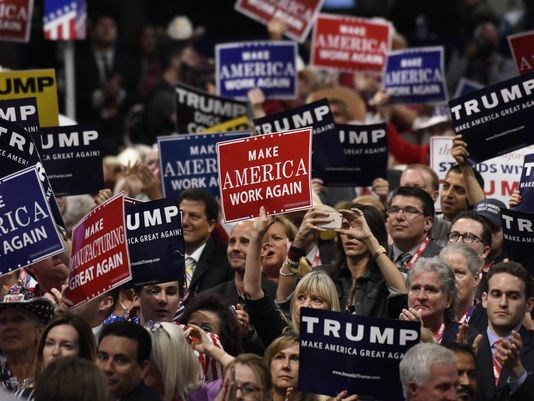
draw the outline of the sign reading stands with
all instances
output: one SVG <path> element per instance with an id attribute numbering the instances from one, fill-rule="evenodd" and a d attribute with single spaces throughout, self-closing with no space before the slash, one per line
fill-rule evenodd
<path id="1" fill-rule="evenodd" d="M 235 100 L 211 95 L 188 86 L 178 84 L 175 87 L 176 92 L 177 122 L 177 130 L 179 134 L 195 133 L 204 131 L 205 129 L 232 119 L 243 116 L 247 114 L 247 106 L 245 102 Z"/>
<path id="2" fill-rule="evenodd" d="M 59 114 L 55 69 L 43 69 L 41 70 L 0 71 L 0 100 L 15 99 L 32 97 L 36 97 L 39 117 L 39 127 L 59 126 Z"/>
<path id="3" fill-rule="evenodd" d="M 235 8 L 238 12 L 242 13 L 255 20 L 266 25 L 274 18 L 278 19 L 288 27 L 283 33 L 295 41 L 302 43 L 305 41 L 309 31 L 317 14 L 321 8 L 324 0 L 293 0 L 289 1 L 271 0 L 236 0 Z"/>
<path id="4" fill-rule="evenodd" d="M 373 318 L 332 311 L 307 308 L 301 308 L 299 389 L 306 392 L 335 396 L 342 390 L 347 390 L 348 394 L 357 394 L 364 399 L 370 399 L 394 401 L 403 401 L 402 389 L 399 377 L 399 363 L 408 349 L 419 342 L 420 332 L 420 323 L 416 322 Z"/>
<path id="5" fill-rule="evenodd" d="M 310 64 L 316 67 L 323 67 L 349 71 L 367 71 L 379 74 L 383 72 L 385 66 L 387 54 L 391 46 L 391 36 L 392 28 L 390 23 L 366 19 L 324 14 L 320 14 L 315 24 L 312 42 L 311 60 Z"/>
<path id="6" fill-rule="evenodd" d="M 311 155 L 311 128 L 296 130 L 221 142 L 217 143 L 221 206 L 225 221 L 229 222 L 252 218 L 259 215 L 260 207 L 264 206 L 267 214 L 282 213 L 305 209 L 312 206 L 310 181 Z"/>
<path id="7" fill-rule="evenodd" d="M 0 239 L 0 276 L 64 251 L 64 245 L 58 232 L 47 200 L 35 166 L 31 166 L 0 179 L 0 216 L 2 232 Z"/>
<path id="8" fill-rule="evenodd" d="M 424 104 L 441 103 L 447 101 L 447 93 L 444 75 L 444 64 L 443 47 L 416 48 L 390 52 L 388 55 L 384 83 L 385 88 L 391 96 L 390 104 Z"/>
<path id="9" fill-rule="evenodd" d="M 128 206 L 126 206 L 126 218 L 128 245 L 133 277 L 131 283 L 136 286 L 167 282 L 176 280 L 184 275 L 184 268 L 185 244 L 183 236 L 181 215 L 177 202 L 169 199 L 161 199 Z"/>
<path id="10" fill-rule="evenodd" d="M 181 135 L 176 136 L 158 137 L 161 181 L 163 185 L 163 193 L 166 198 L 178 198 L 180 193 L 185 189 L 194 188 L 200 188 L 206 190 L 215 197 L 219 196 L 218 167 L 217 161 L 216 144 L 225 140 L 243 138 L 250 135 L 246 133 L 227 133 L 225 134 Z"/>
<path id="11" fill-rule="evenodd" d="M 85 216 L 74 226 L 72 234 L 72 252 L 68 285 L 67 296 L 73 303 L 73 308 L 86 302 L 99 295 L 119 286 L 132 278 L 126 235 L 124 199 L 122 194 L 118 194 L 102 204 L 98 206 Z"/>
<path id="12" fill-rule="evenodd" d="M 504 81 L 450 101 L 449 104 L 455 132 L 462 135 L 462 139 L 467 143 L 467 149 L 470 155 L 468 159 L 470 163 L 478 163 L 510 152 L 534 144 L 534 137 L 532 133 L 534 129 L 534 74 L 530 73 Z"/>
<path id="13" fill-rule="evenodd" d="M 247 100 L 247 93 L 250 89 L 257 88 L 262 90 L 266 98 L 285 99 L 294 99 L 296 95 L 296 60 L 297 48 L 295 42 L 242 42 L 238 43 L 222 44 L 216 46 L 216 77 L 217 95 L 242 100 Z"/>
<path id="14" fill-rule="evenodd" d="M 50 182 L 57 196 L 74 195 L 95 193 L 104 187 L 101 147 L 98 130 L 92 125 L 85 124 L 81 125 L 42 128 L 37 135 L 33 134 L 34 139 L 38 146 L 41 157 Z"/>

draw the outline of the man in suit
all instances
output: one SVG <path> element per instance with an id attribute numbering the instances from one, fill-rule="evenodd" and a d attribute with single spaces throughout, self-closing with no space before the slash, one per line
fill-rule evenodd
<path id="1" fill-rule="evenodd" d="M 393 244 L 390 248 L 390 255 L 397 266 L 403 273 L 407 272 L 419 257 L 431 257 L 437 255 L 442 247 L 433 242 L 429 237 L 429 233 L 432 228 L 435 211 L 433 201 L 429 194 L 425 191 L 419 188 L 413 187 L 399 187 L 394 193 L 389 204 L 387 225 L 388 231 L 393 240 Z"/>
<path id="2" fill-rule="evenodd" d="M 531 310 L 534 303 L 532 296 L 532 280 L 526 269 L 517 262 L 503 262 L 495 265 L 488 271 L 488 291 L 483 293 L 482 298 L 483 306 L 487 308 L 488 320 L 488 327 L 483 336 L 477 355 L 477 401 L 524 401 L 531 400 L 534 393 L 534 334 L 521 325 L 522 320 L 527 312 Z"/>
<path id="3" fill-rule="evenodd" d="M 182 224 L 186 248 L 185 263 L 185 277 L 179 282 L 184 283 L 190 295 L 216 286 L 233 278 L 233 272 L 229 265 L 226 254 L 227 245 L 211 237 L 217 223 L 218 207 L 216 200 L 207 192 L 201 189 L 187 189 L 180 194 L 179 205 L 182 215 Z"/>

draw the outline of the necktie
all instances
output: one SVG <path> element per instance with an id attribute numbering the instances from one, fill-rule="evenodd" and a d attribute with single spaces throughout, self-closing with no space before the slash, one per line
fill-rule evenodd
<path id="1" fill-rule="evenodd" d="M 191 283 L 191 282 L 196 264 L 196 260 L 191 257 L 187 257 L 185 260 L 185 285 L 186 289 L 188 289 Z"/>
<path id="2" fill-rule="evenodd" d="M 105 82 L 109 81 L 109 80 L 111 77 L 111 64 L 107 54 L 102 54 L 101 57 L 102 67 L 103 65 L 104 76 Z"/>
<path id="3" fill-rule="evenodd" d="M 408 252 L 407 252 L 400 254 L 396 261 L 396 264 L 400 271 L 406 272 L 407 271 L 406 266 L 412 257 L 412 255 Z"/>
<path id="4" fill-rule="evenodd" d="M 498 384 L 502 368 L 502 362 L 496 355 L 497 351 L 496 346 L 497 344 L 501 344 L 503 340 L 499 339 L 498 341 L 494 343 L 493 348 L 494 346 L 494 350 L 492 358 L 493 366 L 493 370 L 495 381 L 495 386 L 499 385 Z"/>

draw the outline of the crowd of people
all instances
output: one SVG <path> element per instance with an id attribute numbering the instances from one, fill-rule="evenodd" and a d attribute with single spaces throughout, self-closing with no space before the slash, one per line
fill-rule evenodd
<path id="1" fill-rule="evenodd" d="M 167 27 L 143 26 L 136 55 L 128 53 L 120 44 L 117 23 L 110 15 L 100 15 L 90 22 L 90 38 L 76 59 L 77 121 L 100 123 L 104 161 L 105 187 L 98 194 L 58 198 L 66 225 L 65 252 L 0 277 L 0 379 L 4 390 L 16 398 L 40 401 L 72 400 L 257 401 L 355 401 L 364 395 L 338 388 L 336 396 L 307 393 L 299 385 L 299 337 L 302 308 L 321 309 L 377 318 L 420 322 L 422 343 L 412 347 L 400 361 L 399 372 L 404 398 L 411 401 L 530 400 L 534 391 L 534 297 L 532 275 L 513 255 L 505 253 L 501 215 L 502 201 L 485 197 L 483 176 L 467 162 L 468 146 L 454 131 L 449 114 L 434 106 L 389 105 L 389 96 L 376 77 L 364 73 L 326 72 L 299 65 L 297 97 L 292 100 L 266 100 L 260 91 L 249 92 L 250 119 L 286 110 L 326 97 L 337 125 L 386 121 L 390 172 L 387 177 L 376 177 L 370 187 L 337 188 L 319 179 L 312 179 L 313 207 L 304 211 L 271 216 L 262 207 L 257 218 L 229 225 L 222 221 L 218 200 L 203 189 L 185 189 L 179 196 L 185 251 L 185 270 L 176 274 L 176 280 L 141 286 L 115 288 L 74 309 L 65 292 L 69 275 L 71 229 L 81 217 L 118 192 L 144 201 L 163 198 L 157 136 L 186 133 L 176 131 L 176 84 L 181 83 L 215 94 L 213 63 L 195 49 L 196 33 L 187 17 L 174 18 Z M 499 21 L 489 1 L 463 1 L 465 48 L 448 46 L 448 81 L 451 91 L 462 76 L 486 86 L 517 75 L 512 61 L 499 52 L 502 35 L 532 28 L 532 1 L 525 1 L 516 19 L 509 13 Z M 441 184 L 437 174 L 429 165 L 429 135 L 451 136 L 451 154 L 455 161 Z M 285 25 L 274 19 L 267 28 L 270 40 L 283 40 Z M 408 48 L 408 40 L 398 31 L 394 33 L 393 49 Z M 337 229 L 322 228 L 339 211 L 343 224 Z M 522 202 L 519 192 L 510 199 L 510 208 Z M 423 23 L 431 22 L 433 13 L 426 13 Z"/>

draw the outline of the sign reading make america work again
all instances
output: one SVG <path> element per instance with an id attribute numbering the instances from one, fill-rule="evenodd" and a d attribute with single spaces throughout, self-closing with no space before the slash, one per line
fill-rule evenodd
<path id="1" fill-rule="evenodd" d="M 57 230 L 50 207 L 47 200 L 35 166 L 31 166 L 0 179 L 0 228 L 2 232 L 0 239 L 0 276 L 64 251 L 64 245 Z"/>
<path id="2" fill-rule="evenodd" d="M 260 207 L 264 206 L 267 214 L 276 214 L 305 209 L 311 207 L 311 132 L 311 128 L 290 131 L 256 136 L 248 138 L 232 140 L 217 143 L 221 206 L 225 222 L 231 222 L 251 218 L 259 215 Z"/>
<path id="3" fill-rule="evenodd" d="M 31 26 L 33 6 L 33 0 L 3 0 L 0 6 L 0 40 L 4 41 L 23 42 L 28 42 L 30 37 Z"/>
<path id="4" fill-rule="evenodd" d="M 221 44 L 216 46 L 216 77 L 217 93 L 221 96 L 243 100 L 247 100 L 247 93 L 250 89 L 257 88 L 262 90 L 266 98 L 291 99 L 296 98 L 296 61 L 297 47 L 295 42 L 241 42 L 237 43 Z"/>
<path id="5" fill-rule="evenodd" d="M 39 116 L 39 126 L 44 127 L 55 126 L 59 125 L 59 114 L 57 91 L 56 77 L 54 69 L 43 69 L 41 70 L 27 70 L 5 71 L 0 71 L 0 100 L 25 98 L 30 97 L 35 97 L 37 101 L 38 112 Z"/>
<path id="6" fill-rule="evenodd" d="M 177 130 L 179 134 L 195 133 L 200 132 L 207 128 L 247 114 L 247 107 L 245 102 L 235 100 L 211 95 L 193 88 L 183 85 L 178 84 L 175 88 L 176 92 L 177 106 Z"/>

